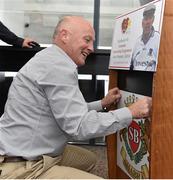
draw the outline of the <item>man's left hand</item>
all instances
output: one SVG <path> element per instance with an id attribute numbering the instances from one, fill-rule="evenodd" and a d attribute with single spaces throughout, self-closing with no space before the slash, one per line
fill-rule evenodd
<path id="1" fill-rule="evenodd" d="M 102 107 L 105 108 L 109 108 L 112 104 L 116 104 L 120 99 L 121 97 L 120 90 L 116 87 L 110 90 L 109 91 L 107 95 L 101 100 Z"/>

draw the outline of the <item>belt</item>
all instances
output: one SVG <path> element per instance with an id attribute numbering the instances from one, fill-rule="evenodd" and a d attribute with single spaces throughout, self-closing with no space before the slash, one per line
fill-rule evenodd
<path id="1" fill-rule="evenodd" d="M 18 162 L 25 161 L 27 160 L 22 157 L 18 156 L 1 156 L 0 155 L 1 159 L 4 159 L 0 162 L 6 163 L 11 162 Z"/>

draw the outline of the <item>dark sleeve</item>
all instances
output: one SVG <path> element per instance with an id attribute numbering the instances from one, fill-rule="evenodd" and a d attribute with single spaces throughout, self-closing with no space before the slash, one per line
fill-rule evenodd
<path id="1" fill-rule="evenodd" d="M 12 45 L 20 47 L 22 47 L 22 46 L 24 39 L 17 36 L 12 32 L 0 21 L 0 39 L 5 42 Z"/>

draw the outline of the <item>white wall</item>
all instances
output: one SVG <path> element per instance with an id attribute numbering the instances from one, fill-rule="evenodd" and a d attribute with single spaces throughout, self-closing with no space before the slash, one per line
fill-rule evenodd
<path id="1" fill-rule="evenodd" d="M 23 36 L 24 32 L 24 13 L 23 8 L 24 4 L 24 0 L 1 0 L 0 3 L 0 10 L 1 14 L 0 18 L 3 23 L 12 31 L 16 33 L 18 35 Z"/>

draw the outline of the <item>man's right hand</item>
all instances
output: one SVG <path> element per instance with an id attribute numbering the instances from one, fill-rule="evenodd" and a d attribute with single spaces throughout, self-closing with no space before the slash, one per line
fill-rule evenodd
<path id="1" fill-rule="evenodd" d="M 137 119 L 144 118 L 148 117 L 150 115 L 152 104 L 152 99 L 149 97 L 145 97 L 141 99 L 139 99 L 139 100 L 128 107 L 132 114 L 133 119 Z"/>

